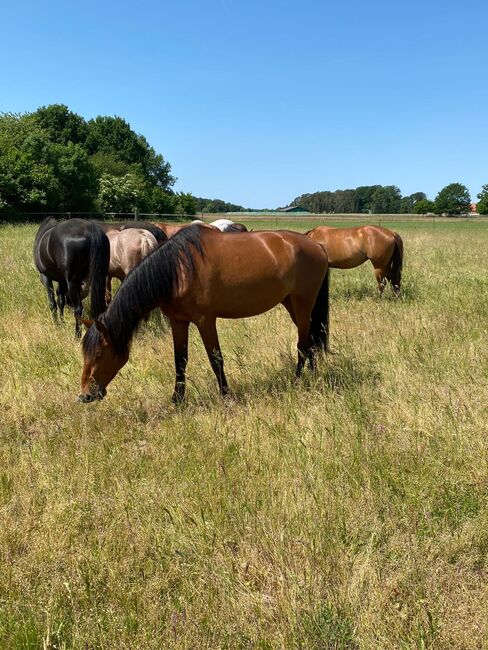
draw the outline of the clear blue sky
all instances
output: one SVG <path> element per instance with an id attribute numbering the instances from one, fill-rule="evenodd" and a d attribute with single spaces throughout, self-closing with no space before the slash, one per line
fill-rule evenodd
<path id="1" fill-rule="evenodd" d="M 63 103 L 84 116 L 121 115 L 170 162 L 178 181 L 176 189 L 211 198 L 221 198 L 250 207 L 284 206 L 301 193 L 378 183 L 398 185 L 404 194 L 425 190 L 431 199 L 442 186 L 454 181 L 466 183 L 473 197 L 488 180 L 488 1 L 418 0 L 323 1 L 187 0 L 141 2 L 4 0 L 0 14 L 0 111 L 30 111 L 49 103 Z"/>

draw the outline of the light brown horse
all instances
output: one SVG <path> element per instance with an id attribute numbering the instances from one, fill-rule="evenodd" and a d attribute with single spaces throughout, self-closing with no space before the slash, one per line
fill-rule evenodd
<path id="1" fill-rule="evenodd" d="M 216 326 L 216 318 L 243 318 L 263 313 L 280 303 L 285 306 L 298 329 L 298 360 L 296 375 L 300 376 L 306 359 L 314 367 L 316 350 L 327 347 L 328 323 L 328 270 L 327 255 L 321 246 L 302 234 L 286 231 L 227 234 L 198 225 L 182 229 L 143 261 L 128 276 L 105 313 L 96 321 L 83 321 L 88 330 L 83 340 L 84 367 L 82 375 L 80 401 L 87 402 L 103 398 L 107 386 L 128 359 L 130 343 L 137 326 L 150 311 L 159 306 L 170 321 L 173 336 L 176 377 L 173 399 L 176 403 L 183 399 L 185 391 L 185 373 L 188 355 L 188 331 L 190 322 L 196 325 L 203 341 L 222 396 L 228 393 L 228 389 Z"/>
<path id="2" fill-rule="evenodd" d="M 107 279 L 107 303 L 111 300 L 111 290 L 112 278 L 117 278 L 123 281 L 129 272 L 136 266 L 148 255 L 158 247 L 158 243 L 155 237 L 149 231 L 144 229 L 131 228 L 123 230 L 109 230 L 106 234 L 110 243 L 110 258 L 109 269 Z"/>
<path id="3" fill-rule="evenodd" d="M 403 258 L 403 243 L 399 234 L 386 228 L 371 225 L 348 228 L 339 228 L 324 226 L 319 226 L 306 233 L 309 237 L 323 246 L 327 253 L 330 268 L 350 269 L 360 265 L 369 259 L 372 263 L 380 294 L 381 295 L 388 281 L 390 282 L 396 295 L 400 293 Z"/>

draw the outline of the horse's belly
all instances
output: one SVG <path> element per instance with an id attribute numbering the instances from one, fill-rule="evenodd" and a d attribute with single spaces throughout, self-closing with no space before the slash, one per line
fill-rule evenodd
<path id="1" fill-rule="evenodd" d="M 358 266 L 364 263 L 368 258 L 360 249 L 344 252 L 342 251 L 338 252 L 330 251 L 332 252 L 327 251 L 329 263 L 329 267 L 333 268 L 350 269 Z"/>

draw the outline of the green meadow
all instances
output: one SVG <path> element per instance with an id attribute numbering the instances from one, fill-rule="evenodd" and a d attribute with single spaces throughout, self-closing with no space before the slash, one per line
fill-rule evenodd
<path id="1" fill-rule="evenodd" d="M 488 648 L 488 220 L 396 220 L 380 222 L 397 230 L 404 238 L 405 256 L 402 297 L 396 300 L 389 288 L 380 300 L 370 263 L 349 271 L 331 272 L 331 354 L 320 358 L 318 370 L 294 384 L 296 330 L 283 307 L 242 321 L 219 321 L 219 333 L 233 399 L 223 402 L 195 327 L 190 332 L 187 399 L 181 408 L 171 404 L 174 375 L 171 337 L 163 320 L 152 318 L 135 336 L 130 360 L 110 386 L 102 403 L 77 403 L 82 363 L 71 312 L 62 326 L 52 324 L 45 293 L 31 260 L 35 226 L 0 226 L 0 649 L 25 649 L 252 649 L 355 650 L 429 648 Z M 246 222 L 247 227 L 313 229 L 319 221 Z"/>

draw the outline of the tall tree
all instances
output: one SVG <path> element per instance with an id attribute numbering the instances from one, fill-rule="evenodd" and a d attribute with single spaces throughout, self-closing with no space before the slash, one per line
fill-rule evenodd
<path id="1" fill-rule="evenodd" d="M 446 213 L 452 215 L 458 215 L 469 211 L 471 201 L 468 189 L 462 183 L 451 183 L 443 188 L 438 194 L 435 200 L 436 210 L 439 213 Z"/>
<path id="2" fill-rule="evenodd" d="M 398 187 L 394 186 L 384 186 L 377 188 L 371 198 L 371 208 L 373 213 L 381 214 L 394 213 L 400 212 L 401 193 Z"/>
<path id="3" fill-rule="evenodd" d="M 74 144 L 84 144 L 86 140 L 88 132 L 87 124 L 84 118 L 69 110 L 67 106 L 62 104 L 55 104 L 47 106 L 43 106 L 33 113 L 33 117 L 42 130 L 46 133 L 51 142 L 66 145 L 70 142 Z"/>
<path id="4" fill-rule="evenodd" d="M 477 213 L 484 215 L 488 214 L 488 184 L 484 184 L 481 191 L 477 196 L 479 200 L 477 206 Z"/>

